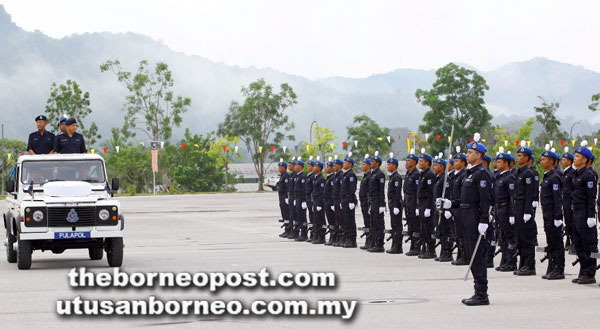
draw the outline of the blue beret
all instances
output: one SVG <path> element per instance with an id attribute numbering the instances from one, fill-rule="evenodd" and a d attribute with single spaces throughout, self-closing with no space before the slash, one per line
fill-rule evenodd
<path id="1" fill-rule="evenodd" d="M 511 154 L 505 153 L 500 153 L 496 156 L 495 160 L 505 160 L 509 162 L 515 161 Z"/>
<path id="2" fill-rule="evenodd" d="M 376 155 L 372 157 L 371 160 L 378 161 L 381 165 L 382 161 L 382 158 L 380 156 Z"/>
<path id="3" fill-rule="evenodd" d="M 355 160 L 352 158 L 346 158 L 345 157 L 344 162 L 348 162 L 352 164 L 353 165 L 355 164 Z"/>
<path id="4" fill-rule="evenodd" d="M 407 161 L 408 159 L 412 159 L 416 161 L 417 162 L 419 161 L 419 157 L 415 154 L 410 154 L 406 157 Z"/>
<path id="5" fill-rule="evenodd" d="M 453 159 L 460 159 L 464 161 L 466 161 L 466 155 L 463 153 L 458 153 L 454 155 Z"/>
<path id="6" fill-rule="evenodd" d="M 389 163 L 393 163 L 397 165 L 399 164 L 399 163 L 398 159 L 394 158 L 390 158 L 385 162 Z"/>
<path id="7" fill-rule="evenodd" d="M 562 154 L 562 158 L 567 158 L 571 160 L 572 162 L 574 159 L 574 155 L 570 153 L 566 152 Z"/>
<path id="8" fill-rule="evenodd" d="M 303 168 L 305 164 L 303 161 L 299 160 L 297 160 L 295 164 L 298 165 L 302 166 Z"/>
<path id="9" fill-rule="evenodd" d="M 423 158 L 431 162 L 433 161 L 433 160 L 432 156 L 426 153 L 423 153 L 421 156 L 421 158 Z"/>
<path id="10" fill-rule="evenodd" d="M 284 161 L 282 161 L 278 163 L 278 167 L 279 166 L 287 167 L 287 163 Z"/>
<path id="11" fill-rule="evenodd" d="M 333 161 L 329 161 L 325 164 L 329 167 L 333 167 L 334 164 Z"/>
<path id="12" fill-rule="evenodd" d="M 454 163 L 454 159 L 450 159 L 449 162 L 452 166 Z"/>
<path id="13" fill-rule="evenodd" d="M 67 119 L 63 117 L 63 118 L 60 119 L 58 124 L 59 128 L 61 123 L 65 123 L 67 120 Z"/>
<path id="14" fill-rule="evenodd" d="M 314 160 L 310 160 L 306 162 L 308 163 L 307 164 L 312 166 L 316 165 L 316 161 Z"/>
<path id="15" fill-rule="evenodd" d="M 486 154 L 486 155 L 483 156 L 483 161 L 485 161 L 489 163 L 493 162 L 492 161 L 491 157 L 490 156 Z"/>
<path id="16" fill-rule="evenodd" d="M 445 166 L 447 165 L 447 161 L 443 159 L 439 158 L 437 160 L 436 158 L 433 162 L 437 164 L 439 164 Z"/>
<path id="17" fill-rule="evenodd" d="M 470 142 L 467 147 L 468 149 L 472 149 L 485 154 L 487 151 L 487 149 L 484 144 L 477 142 Z"/>
<path id="18" fill-rule="evenodd" d="M 364 158 L 363 161 L 363 163 L 369 164 L 370 166 L 371 160 L 370 158 Z"/>
<path id="19" fill-rule="evenodd" d="M 591 156 L 591 160 L 594 161 L 595 160 L 595 156 L 592 152 Z"/>
<path id="20" fill-rule="evenodd" d="M 535 161 L 535 156 L 533 155 L 531 155 L 531 160 L 534 161 Z"/>
<path id="21" fill-rule="evenodd" d="M 47 117 L 44 115 L 40 115 L 36 117 L 35 120 L 36 121 L 40 120 L 47 121 Z"/>
<path id="22" fill-rule="evenodd" d="M 319 166 L 322 170 L 324 166 L 323 162 L 319 161 L 315 161 L 315 164 L 313 165 L 318 166 Z"/>
<path id="23" fill-rule="evenodd" d="M 545 151 L 540 155 L 543 157 L 549 157 L 556 160 L 560 160 L 560 156 L 556 153 L 551 151 Z"/>
<path id="24" fill-rule="evenodd" d="M 533 152 L 532 149 L 531 149 L 527 147 L 520 147 L 517 151 L 517 153 L 524 153 L 530 156 L 531 157 L 533 156 Z"/>
<path id="25" fill-rule="evenodd" d="M 579 146 L 575 149 L 575 153 L 578 153 L 584 156 L 589 159 L 592 159 L 593 161 L 593 157 L 594 157 L 592 153 L 588 148 Z"/>
<path id="26" fill-rule="evenodd" d="M 343 161 L 340 159 L 335 159 L 333 162 L 334 164 L 343 165 Z"/>
<path id="27" fill-rule="evenodd" d="M 66 120 L 66 125 L 69 126 L 73 124 L 76 124 L 77 122 L 75 118 L 68 118 L 70 119 Z"/>

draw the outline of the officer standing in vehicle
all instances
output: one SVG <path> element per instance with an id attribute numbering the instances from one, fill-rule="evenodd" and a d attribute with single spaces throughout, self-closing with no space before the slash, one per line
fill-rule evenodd
<path id="1" fill-rule="evenodd" d="M 510 170 L 509 165 L 512 161 L 510 155 L 505 153 L 499 153 L 496 158 L 497 178 L 494 187 L 494 196 L 496 212 L 496 218 L 499 228 L 498 236 L 502 237 L 499 246 L 502 254 L 500 264 L 495 270 L 502 272 L 512 272 L 516 270 L 516 248 L 517 242 L 516 237 L 514 207 L 512 206 L 513 202 L 513 195 L 515 191 L 515 186 L 516 182 L 515 177 Z"/>
<path id="2" fill-rule="evenodd" d="M 334 203 L 333 194 L 335 174 L 333 168 L 334 164 L 330 157 L 326 165 L 326 171 L 327 175 L 326 180 L 326 184 L 323 193 L 324 204 L 328 227 L 328 231 L 330 232 L 329 240 L 324 245 L 332 245 L 334 241 L 335 236 L 334 231 L 336 223 L 335 216 L 334 207 L 335 209 Z"/>
<path id="3" fill-rule="evenodd" d="M 387 171 L 389 175 L 388 188 L 387 196 L 390 214 L 391 229 L 392 247 L 385 252 L 391 254 L 403 254 L 402 243 L 403 238 L 402 233 L 402 189 L 403 187 L 401 175 L 397 172 L 399 160 L 393 157 L 393 153 L 390 153 L 390 157 L 387 161 Z"/>
<path id="4" fill-rule="evenodd" d="M 313 228 L 314 236 L 311 244 L 325 244 L 325 232 L 324 228 L 325 224 L 325 210 L 324 193 L 326 185 L 326 181 L 322 174 L 322 170 L 324 165 L 318 158 L 313 165 L 313 174 L 314 172 L 312 194 L 313 206 L 313 221 L 314 219 Z"/>
<path id="5" fill-rule="evenodd" d="M 357 248 L 356 237 L 356 232 L 355 209 L 357 202 L 356 194 L 357 184 L 357 177 L 353 170 L 355 160 L 351 157 L 352 153 L 351 151 L 344 160 L 343 167 L 343 173 L 340 190 L 341 198 L 341 203 L 344 221 L 343 222 L 344 242 L 340 245 L 345 248 Z"/>
<path id="6" fill-rule="evenodd" d="M 58 127 L 58 133 L 55 135 L 59 135 L 62 134 L 66 132 L 66 124 L 67 118 L 63 117 L 59 120 Z"/>
<path id="7" fill-rule="evenodd" d="M 419 181 L 419 176 L 420 174 L 417 168 L 417 164 L 420 158 L 411 149 L 411 153 L 406 157 L 405 164 L 405 169 L 407 170 L 403 186 L 405 210 L 406 219 L 408 227 L 408 233 L 410 240 L 410 246 L 409 250 L 406 254 L 406 256 L 417 256 L 420 252 L 418 241 L 420 238 L 420 226 L 419 219 L 417 215 L 417 188 Z"/>
<path id="8" fill-rule="evenodd" d="M 596 282 L 595 277 L 597 263 L 596 259 L 591 257 L 591 253 L 598 252 L 598 235 L 595 216 L 596 216 L 595 203 L 597 191 L 595 177 L 587 166 L 592 156 L 592 152 L 587 148 L 587 141 L 583 140 L 581 146 L 575 149 L 574 165 L 577 169 L 573 177 L 572 205 L 574 230 L 573 231 L 573 241 L 580 266 L 578 277 L 572 280 L 573 283 L 582 284 L 591 284 Z"/>
<path id="9" fill-rule="evenodd" d="M 563 169 L 562 176 L 563 185 L 562 186 L 562 197 L 566 243 L 565 248 L 567 248 L 570 254 L 575 254 L 574 244 L 572 244 L 573 228 L 573 219 L 572 200 L 571 193 L 572 195 L 573 178 L 575 171 L 573 165 L 574 155 L 569 152 L 569 148 L 565 147 L 561 160 Z"/>
<path id="10" fill-rule="evenodd" d="M 295 197 L 295 210 L 298 224 L 294 235 L 296 236 L 295 241 L 301 242 L 306 241 L 307 237 L 307 221 L 306 216 L 307 202 L 306 191 L 307 177 L 303 170 L 304 168 L 304 163 L 299 156 L 294 167 L 297 174 L 295 180 L 295 185 L 294 189 Z"/>
<path id="11" fill-rule="evenodd" d="M 373 235 L 370 216 L 369 212 L 368 193 L 368 185 L 369 179 L 371 175 L 371 161 L 368 154 L 366 154 L 362 162 L 362 167 L 363 177 L 360 183 L 359 192 L 359 200 L 362 214 L 363 218 L 364 228 L 366 235 L 366 240 L 364 245 L 359 248 L 362 250 L 368 250 L 372 246 L 373 240 Z"/>
<path id="12" fill-rule="evenodd" d="M 521 141 L 521 146 L 517 152 L 517 162 L 519 166 L 518 173 L 516 179 L 516 187 L 514 196 L 515 212 L 515 222 L 517 233 L 517 242 L 518 252 L 520 256 L 518 270 L 512 273 L 521 276 L 535 275 L 535 248 L 537 232 L 536 222 L 533 218 L 535 192 L 536 188 L 535 176 L 532 169 L 528 165 L 533 153 L 531 149 L 527 147 L 525 141 Z"/>
<path id="13" fill-rule="evenodd" d="M 37 127 L 37 131 L 34 132 L 29 135 L 27 150 L 31 155 L 38 154 L 49 154 L 53 150 L 55 139 L 55 135 L 45 129 L 47 124 L 47 117 L 43 115 L 38 115 L 35 119 Z"/>
<path id="14" fill-rule="evenodd" d="M 367 251 L 372 252 L 380 253 L 385 251 L 384 246 L 384 235 L 385 229 L 384 216 L 385 206 L 386 208 L 384 189 L 385 191 L 385 176 L 380 169 L 382 162 L 377 150 L 371 160 L 371 164 L 372 172 L 369 180 L 368 191 L 372 227 L 374 230 L 374 242 L 372 247 Z"/>
<path id="15" fill-rule="evenodd" d="M 283 237 L 281 238 L 287 237 L 287 224 L 289 224 L 290 217 L 288 189 L 289 183 L 289 175 L 287 172 L 287 163 L 280 159 L 280 162 L 278 164 L 278 170 L 280 174 L 279 180 L 276 185 L 278 193 L 279 201 L 279 205 L 281 213 L 283 223 L 285 228 L 283 233 L 278 236 Z"/>
<path id="16" fill-rule="evenodd" d="M 562 194 L 562 181 L 560 175 L 555 168 L 558 164 L 560 157 L 554 150 L 550 150 L 550 145 L 546 145 L 546 151 L 542 153 L 541 162 L 544 172 L 543 180 L 540 189 L 540 201 L 542 208 L 543 218 L 547 244 L 546 250 L 548 265 L 546 274 L 541 278 L 551 280 L 555 280 L 564 279 L 565 251 L 562 238 L 563 232 L 563 223 L 562 202 L 561 198 Z"/>
<path id="17" fill-rule="evenodd" d="M 417 192 L 417 214 L 419 217 L 421 226 L 421 237 L 419 241 L 419 246 L 421 250 L 418 258 L 425 259 L 432 259 L 436 257 L 435 244 L 436 242 L 433 236 L 434 232 L 433 210 L 435 207 L 435 201 L 433 193 L 433 189 L 436 178 L 431 168 L 433 157 L 425 152 L 423 148 L 419 162 L 419 169 L 421 170 Z"/>
<path id="18" fill-rule="evenodd" d="M 52 153 L 68 154 L 77 153 L 87 153 L 84 137 L 80 134 L 76 132 L 77 128 L 77 122 L 75 118 L 71 118 L 66 121 L 66 125 L 67 129 L 65 133 L 56 136 L 54 146 Z"/>

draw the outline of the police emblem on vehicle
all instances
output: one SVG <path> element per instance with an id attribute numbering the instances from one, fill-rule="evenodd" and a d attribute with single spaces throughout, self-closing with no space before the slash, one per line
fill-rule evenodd
<path id="1" fill-rule="evenodd" d="M 67 215 L 67 216 L 66 220 L 70 223 L 75 223 L 80 220 L 79 219 L 78 215 L 75 210 L 75 209 L 72 208 Z"/>

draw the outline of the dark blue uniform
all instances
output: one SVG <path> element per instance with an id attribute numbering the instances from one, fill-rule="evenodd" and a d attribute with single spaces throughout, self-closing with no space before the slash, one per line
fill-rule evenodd
<path id="1" fill-rule="evenodd" d="M 340 190 L 342 211 L 343 215 L 343 228 L 345 239 L 345 246 L 350 247 L 354 247 L 356 244 L 356 232 L 355 209 L 357 202 L 356 192 L 357 188 L 357 177 L 353 170 L 350 169 L 342 174 Z M 351 210 L 350 204 L 354 204 Z"/>
<path id="2" fill-rule="evenodd" d="M 325 233 L 323 226 L 325 225 L 325 210 L 324 193 L 326 185 L 326 180 L 322 174 L 318 174 L 313 176 L 312 183 L 313 184 L 312 191 L 313 219 L 313 234 L 315 235 L 313 239 L 313 243 L 324 243 Z"/>
<path id="3" fill-rule="evenodd" d="M 287 237 L 291 239 L 296 237 L 294 234 L 295 230 L 295 226 L 297 226 L 297 222 L 295 208 L 294 204 L 295 198 L 295 193 L 294 191 L 296 178 L 297 176 L 295 172 L 291 172 L 289 175 L 288 184 L 288 200 L 289 214 L 290 212 L 289 218 L 289 222 L 287 228 L 288 235 Z"/>
<path id="4" fill-rule="evenodd" d="M 594 175 L 588 168 L 585 167 L 576 171 L 573 177 L 572 203 L 574 228 L 573 233 L 573 241 L 580 265 L 579 278 L 585 277 L 590 278 L 595 278 L 597 259 L 589 257 L 592 252 L 598 252 L 598 242 L 597 229 L 596 225 L 590 228 L 587 224 L 587 218 L 595 218 L 596 182 Z"/>
<path id="5" fill-rule="evenodd" d="M 417 199 L 421 229 L 421 237 L 420 242 L 422 253 L 429 252 L 428 258 L 435 258 L 435 237 L 431 236 L 434 234 L 434 218 L 433 220 L 435 205 L 433 190 L 436 180 L 436 176 L 430 168 L 421 172 L 417 192 Z M 429 210 L 429 216 L 426 216 L 426 210 Z"/>
<path id="6" fill-rule="evenodd" d="M 343 214 L 341 206 L 341 196 L 340 191 L 343 172 L 340 169 L 335 175 L 333 189 L 334 209 L 335 212 L 334 217 L 335 217 L 334 230 L 333 231 L 335 235 L 333 246 L 341 246 L 340 243 L 344 240 L 342 224 L 343 226 Z"/>
<path id="7" fill-rule="evenodd" d="M 54 148 L 54 152 L 63 154 L 82 153 L 87 153 L 87 150 L 85 144 L 84 136 L 78 133 L 76 131 L 71 138 L 67 133 L 56 136 L 55 141 Z"/>
<path id="8" fill-rule="evenodd" d="M 279 205 L 282 217 L 285 224 L 289 223 L 290 214 L 289 205 L 288 193 L 289 180 L 290 176 L 287 171 L 280 175 L 279 181 L 276 183 L 277 188 L 279 201 Z"/>
<path id="9" fill-rule="evenodd" d="M 498 222 L 499 230 L 498 234 L 501 238 L 498 239 L 500 243 L 499 246 L 501 250 L 502 254 L 500 265 L 496 270 L 503 271 L 514 271 L 516 268 L 516 253 L 517 241 L 515 224 L 510 224 L 509 217 L 515 217 L 513 203 L 513 196 L 515 189 L 516 179 L 510 170 L 498 173 L 494 189 L 496 216 L 496 221 Z"/>
<path id="10" fill-rule="evenodd" d="M 334 233 L 336 223 L 335 218 L 335 210 L 330 208 L 334 207 L 334 193 L 333 195 L 336 173 L 332 173 L 327 175 L 326 183 L 323 194 L 324 203 L 326 216 L 330 232 L 332 232 L 330 235 L 330 240 L 325 244 L 330 245 L 334 242 L 334 237 L 335 237 Z"/>
<path id="11" fill-rule="evenodd" d="M 573 219 L 572 202 L 573 178 L 575 170 L 570 166 L 563 170 L 562 177 L 562 199 L 564 219 L 565 228 L 565 232 L 567 237 L 567 246 L 571 244 L 573 232 Z"/>
<path id="12" fill-rule="evenodd" d="M 536 187 L 535 176 L 531 168 L 524 166 L 517 170 L 518 174 L 516 178 L 516 186 L 514 195 L 515 213 L 515 222 L 517 233 L 517 246 L 520 257 L 518 269 L 524 271 L 529 271 L 535 275 L 535 249 L 537 234 L 537 229 L 533 214 L 534 209 L 532 203 L 534 200 Z M 532 215 L 528 221 L 523 220 L 526 214 Z"/>
<path id="13" fill-rule="evenodd" d="M 384 190 L 385 190 L 385 176 L 380 169 L 377 169 L 372 171 L 368 184 L 368 194 L 370 209 L 371 219 L 374 231 L 374 246 L 379 249 L 382 249 L 384 244 L 384 233 L 385 229 L 384 218 L 384 213 L 379 213 L 379 208 L 385 208 L 386 206 Z"/>
<path id="14" fill-rule="evenodd" d="M 367 240 L 364 247 L 361 247 L 361 249 L 366 249 L 370 248 L 372 241 L 372 237 L 370 229 L 371 227 L 371 221 L 369 212 L 368 193 L 368 185 L 369 179 L 371 175 L 370 171 L 366 173 L 365 172 L 359 186 L 359 201 L 363 218 L 363 222 L 365 230 L 367 233 Z"/>
<path id="15" fill-rule="evenodd" d="M 420 237 L 420 226 L 418 216 L 416 216 L 417 204 L 417 188 L 419 180 L 419 172 L 416 168 L 411 171 L 408 171 L 405 177 L 403 188 L 404 196 L 405 214 L 408 227 L 408 232 L 411 242 L 410 250 L 406 255 L 418 255 L 418 246 L 416 242 Z"/>
<path id="16" fill-rule="evenodd" d="M 557 271 L 564 274 L 564 262 L 565 264 L 564 251 L 565 253 L 562 236 L 563 230 L 562 225 L 558 227 L 554 226 L 554 221 L 558 220 L 562 221 L 563 217 L 562 206 L 562 181 L 558 172 L 554 169 L 544 173 L 543 180 L 540 189 L 540 203 L 542 208 L 545 234 L 547 243 L 546 252 L 548 256 L 548 263 L 547 276 L 550 272 Z"/>
<path id="17" fill-rule="evenodd" d="M 48 131 L 44 131 L 43 135 L 38 131 L 30 133 L 27 146 L 27 151 L 32 150 L 36 154 L 48 154 L 54 149 L 55 135 Z"/>
<path id="18" fill-rule="evenodd" d="M 452 200 L 452 207 L 451 212 L 454 218 L 455 232 L 457 247 L 457 258 L 455 262 L 452 263 L 455 265 L 468 265 L 468 260 L 466 259 L 465 244 L 464 238 L 465 234 L 464 229 L 464 225 L 462 215 L 460 208 L 462 187 L 466 173 L 466 169 L 463 169 L 455 173 L 455 177 L 452 181 Z"/>
<path id="19" fill-rule="evenodd" d="M 311 170 L 307 175 L 306 189 L 307 203 L 308 218 L 309 222 L 308 226 L 310 234 L 309 234 L 307 242 L 311 242 L 315 227 L 314 226 L 314 218 L 312 194 L 314 174 Z"/>
<path id="20" fill-rule="evenodd" d="M 401 254 L 402 250 L 402 189 L 403 187 L 401 175 L 396 171 L 389 177 L 387 197 L 389 208 L 392 233 L 392 249 L 397 249 Z M 395 208 L 398 212 L 398 214 L 393 213 Z"/>
<path id="21" fill-rule="evenodd" d="M 438 225 L 438 229 L 441 248 L 441 252 L 440 257 L 442 261 L 452 261 L 452 249 L 454 238 L 454 233 L 453 224 L 451 218 L 445 218 L 445 212 L 451 213 L 449 210 L 443 210 L 435 209 L 434 224 Z M 440 198 L 451 199 L 450 178 L 445 179 L 446 175 L 443 173 L 436 176 L 436 183 L 434 187 L 434 199 Z M 446 185 L 444 190 L 444 180 Z"/>
<path id="22" fill-rule="evenodd" d="M 304 202 L 305 204 L 307 200 L 306 193 L 306 189 L 307 177 L 304 172 L 298 172 L 295 181 L 295 185 L 294 189 L 296 220 L 297 222 L 296 233 L 299 233 L 299 241 L 305 241 L 307 237 L 307 229 L 306 208 L 301 207 Z"/>
<path id="23" fill-rule="evenodd" d="M 464 180 L 461 188 L 460 203 L 462 222 L 464 228 L 466 249 L 465 249 L 467 258 L 471 258 L 472 253 L 475 252 L 471 269 L 474 280 L 474 288 L 476 292 L 487 293 L 488 287 L 486 260 L 486 251 L 488 244 L 486 241 L 482 240 L 477 251 L 475 247 L 476 242 L 479 237 L 478 225 L 481 223 L 489 224 L 490 195 L 491 182 L 488 173 L 481 163 L 472 167 L 466 171 Z"/>

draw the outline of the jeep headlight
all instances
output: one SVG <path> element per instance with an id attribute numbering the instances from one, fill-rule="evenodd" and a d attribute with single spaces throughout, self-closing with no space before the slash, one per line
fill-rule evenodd
<path id="1" fill-rule="evenodd" d="M 41 222 L 44 218 L 44 213 L 40 210 L 36 210 L 33 214 L 33 216 L 32 217 L 35 222 Z"/>
<path id="2" fill-rule="evenodd" d="M 110 215 L 109 211 L 107 209 L 103 209 L 99 211 L 98 215 L 100 219 L 104 221 L 109 219 Z"/>

